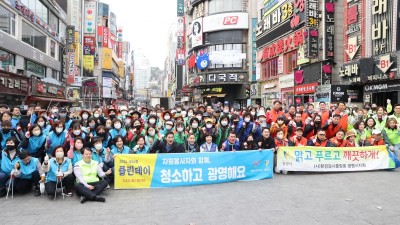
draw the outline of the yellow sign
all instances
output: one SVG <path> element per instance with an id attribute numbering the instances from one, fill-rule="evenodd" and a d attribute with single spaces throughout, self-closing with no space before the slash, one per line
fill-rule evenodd
<path id="1" fill-rule="evenodd" d="M 119 70 L 119 74 L 120 78 L 123 78 L 124 76 L 124 62 L 123 61 L 119 61 L 118 64 Z"/>
<path id="2" fill-rule="evenodd" d="M 94 56 L 92 55 L 84 55 L 83 57 L 83 61 L 84 75 L 89 76 L 93 76 L 94 66 Z"/>
<path id="3" fill-rule="evenodd" d="M 112 64 L 113 66 L 112 59 L 112 49 L 108 48 L 102 48 L 102 67 L 103 69 L 112 70 Z"/>
<path id="4" fill-rule="evenodd" d="M 116 173 L 121 174 L 122 171 L 125 176 L 125 172 L 128 176 L 132 176 L 129 178 L 125 178 L 120 176 L 116 176 L 114 183 L 116 189 L 121 189 L 144 188 L 150 188 L 151 184 L 157 157 L 157 154 L 146 154 L 140 155 L 142 154 L 128 155 L 118 154 L 115 159 L 115 163 Z M 122 168 L 125 170 L 121 171 L 121 169 Z"/>

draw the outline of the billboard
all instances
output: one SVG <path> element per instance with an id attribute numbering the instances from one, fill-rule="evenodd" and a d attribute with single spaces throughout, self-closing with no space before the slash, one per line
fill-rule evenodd
<path id="1" fill-rule="evenodd" d="M 112 49 L 108 48 L 103 48 L 102 51 L 102 68 L 105 69 L 112 70 Z"/>
<path id="2" fill-rule="evenodd" d="M 84 55 L 83 58 L 83 66 L 84 70 L 83 75 L 86 76 L 93 76 L 94 66 L 94 56 L 92 55 Z"/>
<path id="3" fill-rule="evenodd" d="M 248 13 L 226 13 L 222 14 L 218 14 L 210 16 L 204 17 L 203 22 L 203 32 L 210 32 L 220 30 L 244 29 L 248 29 L 249 27 Z"/>
<path id="4" fill-rule="evenodd" d="M 203 27 L 202 18 L 199 18 L 193 21 L 192 20 L 191 33 L 191 38 L 192 48 L 195 47 L 202 45 L 203 45 Z"/>
<path id="5" fill-rule="evenodd" d="M 96 17 L 97 13 L 96 6 L 96 1 L 85 1 L 84 20 L 84 33 L 89 34 L 94 34 L 96 29 Z"/>

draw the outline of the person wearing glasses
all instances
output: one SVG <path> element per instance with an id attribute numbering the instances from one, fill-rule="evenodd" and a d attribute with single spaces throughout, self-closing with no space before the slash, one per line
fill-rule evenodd
<path id="1" fill-rule="evenodd" d="M 307 144 L 307 146 L 325 147 L 332 147 L 332 145 L 331 141 L 327 139 L 326 132 L 325 130 L 321 129 L 317 131 L 317 134 L 315 138 L 309 140 Z"/>

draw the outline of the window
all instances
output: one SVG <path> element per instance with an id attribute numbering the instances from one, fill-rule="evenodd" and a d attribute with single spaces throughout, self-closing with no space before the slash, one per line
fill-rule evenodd
<path id="1" fill-rule="evenodd" d="M 26 63 L 26 70 L 41 78 L 44 78 L 46 75 L 46 67 L 43 66 L 34 62 L 27 60 Z"/>
<path id="2" fill-rule="evenodd" d="M 264 62 L 261 64 L 262 80 L 264 80 L 276 77 L 278 74 L 278 58 L 275 58 L 268 61 Z"/>
<path id="3" fill-rule="evenodd" d="M 22 0 L 21 2 L 37 15 L 40 18 L 46 23 L 48 24 L 48 9 L 41 1 L 37 0 Z"/>
<path id="4" fill-rule="evenodd" d="M 50 27 L 52 31 L 59 33 L 59 29 L 58 31 L 59 25 L 59 21 L 58 17 L 51 12 L 49 12 L 49 24 L 48 24 Z"/>
<path id="5" fill-rule="evenodd" d="M 11 35 L 15 36 L 15 14 L 12 13 L 7 10 L 7 9 L 0 5 L 0 30 L 1 30 Z"/>
<path id="6" fill-rule="evenodd" d="M 209 72 L 211 70 L 216 70 L 231 69 L 235 68 L 238 69 L 242 69 L 243 65 L 243 63 L 242 54 L 246 54 L 246 52 L 245 48 L 246 48 L 245 44 L 224 44 L 222 45 L 214 45 L 208 46 L 208 48 L 207 52 L 214 57 L 213 60 L 210 60 L 210 64 L 208 68 Z M 230 56 L 229 60 L 226 55 L 225 55 L 228 51 L 230 55 Z M 232 63 L 237 61 L 241 61 L 237 63 Z M 227 62 L 228 59 L 228 64 Z"/>
<path id="7" fill-rule="evenodd" d="M 67 39 L 66 38 L 66 26 L 63 22 L 62 23 L 60 19 L 59 22 L 59 37 L 63 40 Z"/>
<path id="8" fill-rule="evenodd" d="M 208 33 L 205 34 L 205 44 L 215 44 L 234 43 L 241 43 L 243 42 L 242 37 L 242 33 L 244 33 L 240 30 L 232 30 L 228 31 L 220 31 L 216 32 Z"/>
<path id="9" fill-rule="evenodd" d="M 56 42 L 52 40 L 51 39 L 50 53 L 51 57 L 56 58 Z"/>
<path id="10" fill-rule="evenodd" d="M 54 70 L 52 70 L 52 78 L 56 80 L 58 80 L 58 71 Z"/>
<path id="11" fill-rule="evenodd" d="M 209 15 L 223 12 L 242 11 L 242 0 L 213 0 L 209 1 Z"/>
<path id="12" fill-rule="evenodd" d="M 12 54 L 8 52 L 1 50 L 0 51 L 0 70 L 2 67 L 3 71 L 7 66 L 11 65 L 12 66 L 16 65 L 15 64 L 15 56 Z"/>
<path id="13" fill-rule="evenodd" d="M 40 50 L 45 53 L 46 53 L 46 47 L 47 37 L 43 34 L 29 25 L 25 22 L 23 22 L 22 31 L 22 41 Z"/>
<path id="14" fill-rule="evenodd" d="M 284 56 L 284 73 L 287 74 L 292 73 L 294 68 L 297 66 L 297 51 L 291 51 L 293 52 L 286 53 Z"/>

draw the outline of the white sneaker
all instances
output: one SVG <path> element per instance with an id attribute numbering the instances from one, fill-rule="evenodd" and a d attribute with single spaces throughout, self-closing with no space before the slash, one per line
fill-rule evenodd
<path id="1" fill-rule="evenodd" d="M 282 170 L 282 174 L 287 175 L 288 173 L 288 171 L 286 170 Z"/>
<path id="2" fill-rule="evenodd" d="M 110 189 L 110 185 L 108 184 L 106 188 L 106 189 Z"/>
<path id="3" fill-rule="evenodd" d="M 277 174 L 281 173 L 281 170 L 278 170 L 276 165 L 274 168 L 275 173 L 279 173 Z"/>

